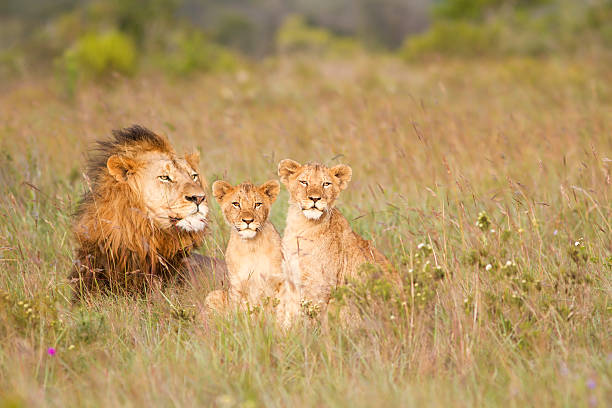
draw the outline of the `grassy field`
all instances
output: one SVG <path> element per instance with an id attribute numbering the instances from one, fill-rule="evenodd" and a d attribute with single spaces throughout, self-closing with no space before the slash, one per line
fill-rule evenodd
<path id="1" fill-rule="evenodd" d="M 52 79 L 30 78 L 2 85 L 0 105 L 0 407 L 39 406 L 191 406 L 242 407 L 271 406 L 509 406 L 610 406 L 612 402 L 612 65 L 598 60 L 561 60 L 447 61 L 411 66 L 387 57 L 360 57 L 350 61 L 268 60 L 234 74 L 201 76 L 179 81 L 152 74 L 82 86 L 70 100 Z M 72 306 L 66 279 L 72 264 L 71 214 L 83 186 L 81 171 L 91 141 L 135 122 L 169 135 L 179 150 L 200 148 L 202 172 L 211 184 L 215 179 L 262 182 L 275 176 L 279 159 L 351 164 L 354 178 L 338 204 L 355 229 L 372 240 L 398 267 L 406 283 L 404 293 L 373 279 L 350 287 L 339 302 L 353 302 L 365 316 L 361 327 L 343 328 L 331 319 L 328 328 L 306 321 L 283 334 L 262 316 L 203 317 L 201 310 L 206 293 L 195 287 L 172 287 L 144 298 L 100 297 Z M 202 253 L 221 256 L 229 235 L 215 202 L 212 229 Z M 283 231 L 288 195 L 284 188 L 271 213 L 274 224 Z"/>

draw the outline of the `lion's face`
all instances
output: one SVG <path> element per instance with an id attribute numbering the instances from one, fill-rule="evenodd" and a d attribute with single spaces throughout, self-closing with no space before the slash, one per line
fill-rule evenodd
<path id="1" fill-rule="evenodd" d="M 346 188 L 352 176 L 352 171 L 350 167 L 342 164 L 329 168 L 321 164 L 313 163 L 302 165 L 290 159 L 280 161 L 278 168 L 278 174 L 290 193 L 289 204 L 297 207 L 307 219 L 318 220 L 325 214 L 332 209 L 340 192 Z"/>
<path id="2" fill-rule="evenodd" d="M 213 194 L 220 205 L 225 219 L 228 224 L 237 231 L 241 238 L 246 239 L 251 239 L 255 237 L 268 218 L 271 206 L 278 194 L 280 189 L 279 183 L 274 180 L 269 181 L 259 186 L 255 186 L 250 183 L 243 183 L 234 187 L 224 181 L 219 180 L 213 183 Z"/>
<path id="3" fill-rule="evenodd" d="M 198 156 L 194 154 L 179 158 L 164 152 L 149 151 L 132 158 L 128 158 L 116 155 L 109 157 L 107 164 L 110 173 L 120 182 L 128 183 L 132 191 L 140 198 L 149 218 L 161 229 L 168 229 L 176 227 L 188 232 L 194 232 L 203 231 L 207 224 L 208 207 L 204 188 L 197 170 Z"/>

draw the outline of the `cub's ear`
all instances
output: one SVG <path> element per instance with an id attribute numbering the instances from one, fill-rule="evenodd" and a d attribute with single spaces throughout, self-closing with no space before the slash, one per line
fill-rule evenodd
<path id="1" fill-rule="evenodd" d="M 259 189 L 262 193 L 268 197 L 271 203 L 273 203 L 276 199 L 280 190 L 280 185 L 278 181 L 274 180 L 270 180 L 260 186 Z"/>
<path id="2" fill-rule="evenodd" d="M 348 185 L 352 177 L 352 169 L 347 165 L 341 164 L 335 166 L 330 169 L 331 174 L 339 180 L 339 186 L 341 190 L 344 190 Z"/>
<path id="3" fill-rule="evenodd" d="M 213 183 L 212 187 L 212 191 L 214 196 L 216 200 L 220 203 L 227 194 L 231 192 L 233 188 L 230 184 L 225 181 L 221 180 L 218 180 Z"/>
<path id="4" fill-rule="evenodd" d="M 285 184 L 287 184 L 289 177 L 294 174 L 300 170 L 302 166 L 297 162 L 290 159 L 284 159 L 279 163 L 278 168 L 278 174 L 281 180 Z"/>
<path id="5" fill-rule="evenodd" d="M 137 164 L 133 159 L 127 158 L 123 156 L 117 155 L 113 155 L 108 158 L 107 163 L 107 168 L 109 172 L 117 181 L 121 182 L 125 182 L 130 174 L 131 174 L 136 170 Z"/>
<path id="6" fill-rule="evenodd" d="M 200 155 L 199 151 L 196 150 L 191 153 L 187 153 L 184 157 L 187 162 L 194 170 L 198 170 L 199 168 Z"/>

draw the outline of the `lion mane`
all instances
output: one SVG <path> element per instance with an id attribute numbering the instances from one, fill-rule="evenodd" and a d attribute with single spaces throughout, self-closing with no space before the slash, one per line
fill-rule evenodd
<path id="1" fill-rule="evenodd" d="M 203 232 L 184 231 L 177 228 L 162 229 L 154 225 L 147 215 L 142 198 L 125 183 L 118 182 L 107 170 L 107 161 L 114 155 L 136 159 L 146 152 L 161 152 L 174 159 L 176 155 L 168 140 L 143 127 L 135 125 L 128 128 L 112 131 L 113 137 L 108 140 L 98 141 L 89 159 L 85 176 L 88 189 L 81 198 L 77 208 L 73 230 L 78 246 L 74 268 L 70 278 L 77 295 L 90 291 L 122 289 L 129 292 L 145 289 L 153 281 L 163 282 L 180 275 L 185 260 L 193 249 L 198 247 L 203 241 Z M 138 167 L 129 171 L 138 172 Z"/>

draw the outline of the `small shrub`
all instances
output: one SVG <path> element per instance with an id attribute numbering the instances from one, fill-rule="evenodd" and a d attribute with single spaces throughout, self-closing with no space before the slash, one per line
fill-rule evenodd
<path id="1" fill-rule="evenodd" d="M 422 34 L 407 38 L 400 51 L 400 55 L 407 60 L 413 60 L 432 55 L 442 55 L 469 57 L 495 53 L 499 47 L 500 29 L 496 24 L 479 25 L 461 21 L 442 21 L 434 24 L 429 30 Z"/>
<path id="2" fill-rule="evenodd" d="M 64 53 L 63 58 L 63 67 L 69 72 L 75 71 L 79 75 L 95 76 L 96 77 L 103 76 L 116 72 L 127 75 L 133 74 L 136 69 L 136 51 L 133 43 L 130 38 L 116 31 L 111 31 L 101 34 L 88 34 L 79 39 L 75 44 Z"/>
<path id="3" fill-rule="evenodd" d="M 573 53 L 592 48 L 610 47 L 612 43 L 612 30 L 607 22 L 612 14 L 612 7 L 609 2 L 594 2 L 587 4 L 557 0 L 539 0 L 535 1 L 519 0 L 511 2 L 504 0 L 446 0 L 440 2 L 434 9 L 434 24 L 423 34 L 407 38 L 400 52 L 405 59 L 412 60 L 432 55 L 443 55 L 465 57 L 511 55 L 538 56 L 559 53 Z M 513 7 L 507 7 L 509 3 L 513 3 Z"/>
<path id="4" fill-rule="evenodd" d="M 343 54 L 355 52 L 359 49 L 358 43 L 352 39 L 335 35 L 326 29 L 309 26 L 304 19 L 304 18 L 298 15 L 294 15 L 287 18 L 278 31 L 276 37 L 276 42 L 278 50 L 285 53 L 299 52 L 316 53 L 328 53 Z"/>
<path id="5" fill-rule="evenodd" d="M 550 3 L 550 0 L 463 0 L 443 0 L 437 2 L 434 11 L 435 15 L 441 17 L 451 19 L 467 19 L 476 20 L 481 19 L 494 10 L 502 8 L 510 4 L 515 7 L 519 8 L 539 6 L 540 5 Z"/>
<path id="6" fill-rule="evenodd" d="M 199 71 L 207 72 L 212 71 L 220 72 L 225 71 L 235 71 L 239 64 L 238 59 L 235 54 L 211 41 L 203 34 L 199 32 L 192 32 L 188 33 L 180 33 L 172 40 L 170 45 L 171 51 L 160 60 L 160 64 L 171 74 L 176 75 L 187 75 Z"/>

